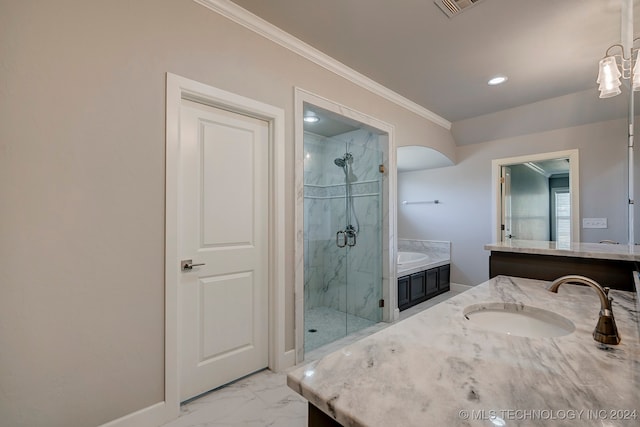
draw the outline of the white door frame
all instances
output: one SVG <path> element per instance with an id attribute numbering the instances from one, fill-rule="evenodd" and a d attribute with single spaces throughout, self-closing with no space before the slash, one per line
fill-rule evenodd
<path id="1" fill-rule="evenodd" d="M 501 240 L 501 186 L 500 179 L 502 166 L 506 166 L 524 163 L 565 158 L 569 158 L 569 167 L 571 202 L 571 242 L 580 242 L 580 214 L 579 191 L 579 149 L 572 149 L 561 151 L 544 153 L 492 160 L 492 222 L 491 227 L 494 240 L 498 244 Z"/>
<path id="2" fill-rule="evenodd" d="M 269 257 L 270 273 L 268 289 L 269 301 L 269 368 L 274 371 L 278 371 L 291 365 L 293 360 L 293 350 L 286 354 L 285 343 L 284 235 L 285 230 L 284 207 L 284 109 L 269 105 L 206 85 L 171 73 L 167 73 L 166 102 L 166 230 L 165 255 L 165 402 L 174 408 L 174 419 L 179 415 L 179 366 L 180 350 L 178 346 L 178 277 L 180 273 L 178 262 L 178 170 L 180 105 L 183 98 L 264 120 L 269 123 L 269 208 L 270 212 L 269 231 Z"/>
<path id="3" fill-rule="evenodd" d="M 296 196 L 295 211 L 295 271 L 294 275 L 295 287 L 295 341 L 296 363 L 304 361 L 304 174 L 304 153 L 303 104 L 306 102 L 370 126 L 387 134 L 387 157 L 384 162 L 387 178 L 383 184 L 383 206 L 389 210 L 383 213 L 382 284 L 382 297 L 386 303 L 383 309 L 383 322 L 393 322 L 399 318 L 399 311 L 397 305 L 396 248 L 397 223 L 396 219 L 397 201 L 397 169 L 396 160 L 395 129 L 392 125 L 336 102 L 312 93 L 297 86 L 294 90 L 295 118 L 295 192 Z"/>
<path id="4" fill-rule="evenodd" d="M 178 418 L 180 412 L 178 326 L 178 277 L 180 273 L 178 263 L 178 170 L 180 105 L 183 98 L 264 120 L 269 123 L 269 208 L 270 212 L 269 231 L 269 320 L 269 369 L 279 371 L 295 364 L 295 351 L 285 351 L 285 297 L 284 272 L 285 264 L 284 241 L 285 223 L 284 138 L 284 110 L 279 108 L 212 87 L 168 72 L 166 79 L 166 136 L 165 255 L 165 381 L 164 400 L 104 424 L 100 427 L 156 427 Z"/>

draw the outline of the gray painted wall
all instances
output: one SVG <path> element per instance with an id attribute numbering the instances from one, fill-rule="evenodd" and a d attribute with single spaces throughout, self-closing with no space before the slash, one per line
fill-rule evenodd
<path id="1" fill-rule="evenodd" d="M 628 97 L 624 95 L 599 100 L 595 82 L 593 88 L 583 91 L 560 96 L 493 113 L 454 122 L 452 126 L 452 133 L 458 145 L 464 145 L 498 140 L 518 135 L 532 134 L 554 129 L 561 129 L 591 123 L 626 117 L 628 108 Z M 635 100 L 639 99 L 638 92 L 635 92 Z"/>
<path id="2" fill-rule="evenodd" d="M 286 346 L 293 349 L 294 181 L 294 86 L 298 86 L 394 125 L 399 146 L 424 142 L 455 159 L 455 147 L 449 131 L 369 92 L 189 0 L 120 0 L 104 2 L 73 0 L 46 2 L 1 0 L 0 9 L 0 227 L 0 424 L 10 426 L 96 426 L 164 400 L 164 250 L 165 74 L 170 72 L 285 109 L 286 144 L 285 245 Z"/>
<path id="3" fill-rule="evenodd" d="M 581 240 L 585 242 L 597 242 L 605 238 L 627 243 L 627 129 L 626 120 L 612 120 L 520 136 L 458 147 L 458 164 L 450 167 L 398 174 L 398 200 L 441 200 L 441 204 L 398 205 L 398 234 L 400 238 L 417 239 L 451 240 L 452 282 L 470 285 L 476 285 L 488 279 L 488 253 L 482 247 L 493 240 L 491 211 L 492 205 L 491 160 L 501 158 L 579 148 L 580 175 L 580 212 L 582 217 L 608 217 L 608 229 L 581 230 Z"/>

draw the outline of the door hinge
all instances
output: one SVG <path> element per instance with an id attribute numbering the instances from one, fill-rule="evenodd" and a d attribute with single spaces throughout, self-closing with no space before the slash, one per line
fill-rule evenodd
<path id="1" fill-rule="evenodd" d="M 379 307 L 382 307 L 380 308 L 384 307 L 384 299 L 380 299 L 379 302 Z"/>
<path id="2" fill-rule="evenodd" d="M 505 179 L 504 177 L 500 177 L 499 182 L 501 183 L 499 184 L 503 184 L 505 183 Z"/>
<path id="3" fill-rule="evenodd" d="M 501 224 L 501 230 L 504 231 L 505 229 L 505 225 L 503 224 Z"/>

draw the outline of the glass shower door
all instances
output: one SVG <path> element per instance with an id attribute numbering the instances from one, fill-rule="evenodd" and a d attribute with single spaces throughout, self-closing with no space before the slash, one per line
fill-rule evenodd
<path id="1" fill-rule="evenodd" d="M 382 320 L 382 309 L 380 303 L 382 299 L 382 175 L 379 171 L 379 166 L 382 162 L 382 156 L 377 139 L 377 135 L 361 129 L 354 137 L 349 145 L 349 152 L 354 157 L 345 183 L 348 188 L 346 192 L 347 227 L 352 226 L 357 230 L 354 244 L 347 247 L 347 285 L 346 289 L 347 307 L 346 329 L 349 334 L 373 325 Z"/>
<path id="2" fill-rule="evenodd" d="M 382 291 L 382 175 L 378 170 L 383 158 L 376 134 L 364 129 L 354 128 L 345 133 L 328 137 L 307 132 L 304 136 L 304 289 L 305 353 L 381 321 L 383 309 L 379 307 Z"/>
<path id="3" fill-rule="evenodd" d="M 347 258 L 345 237 L 343 232 L 345 223 L 346 201 L 344 195 L 344 172 L 335 164 L 336 152 L 344 153 L 344 144 L 334 139 L 306 133 L 304 141 L 305 156 L 304 175 L 304 329 L 305 353 L 344 337 L 347 333 L 346 320 Z"/>

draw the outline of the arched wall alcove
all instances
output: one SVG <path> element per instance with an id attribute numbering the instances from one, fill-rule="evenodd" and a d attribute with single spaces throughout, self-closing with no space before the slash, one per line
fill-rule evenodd
<path id="1" fill-rule="evenodd" d="M 447 166 L 451 166 L 455 163 L 450 158 L 438 151 L 432 148 L 414 145 L 415 146 L 402 146 L 397 148 L 397 169 L 399 173 L 413 171 L 438 168 Z"/>

